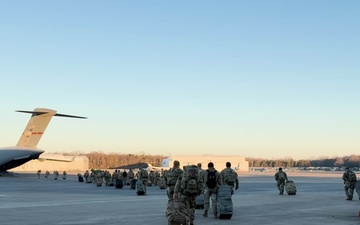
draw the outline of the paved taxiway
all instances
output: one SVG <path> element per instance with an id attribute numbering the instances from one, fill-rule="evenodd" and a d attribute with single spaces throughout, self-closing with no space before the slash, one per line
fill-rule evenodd
<path id="1" fill-rule="evenodd" d="M 71 175 L 65 180 L 43 179 L 38 180 L 35 174 L 24 174 L 20 173 L 17 177 L 0 177 L 0 225 L 17 225 L 21 224 L 32 225 L 74 225 L 83 224 L 110 225 L 127 224 L 140 225 L 144 224 L 155 225 L 167 224 L 165 213 L 167 199 L 165 190 L 161 190 L 157 187 L 148 187 L 148 196 L 138 196 L 127 185 L 122 189 L 116 189 L 112 187 L 97 187 L 92 184 L 79 183 L 76 176 Z M 206 218 L 202 218 L 202 210 L 196 210 L 196 225 L 234 224 L 253 225 L 263 224 L 286 225 L 290 224 L 297 225 L 329 225 L 351 225 L 360 224 L 358 213 L 360 209 L 360 201 L 355 193 L 353 201 L 346 201 L 341 178 L 341 174 L 329 177 L 319 174 L 319 177 L 301 176 L 292 176 L 288 173 L 289 177 L 296 182 L 298 192 L 296 196 L 279 196 L 272 174 L 265 174 L 259 173 L 258 175 L 244 174 L 240 176 L 240 188 L 233 197 L 234 207 L 234 214 L 231 220 L 216 220 L 210 216 Z"/>

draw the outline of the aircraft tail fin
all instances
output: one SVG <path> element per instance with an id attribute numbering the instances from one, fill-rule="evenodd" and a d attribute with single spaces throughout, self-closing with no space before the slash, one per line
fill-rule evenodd
<path id="1" fill-rule="evenodd" d="M 17 110 L 16 112 L 28 113 L 32 114 L 32 115 L 24 131 L 17 144 L 17 146 L 24 147 L 36 147 L 40 140 L 44 132 L 47 127 L 53 116 L 57 116 L 66 117 L 86 119 L 86 117 L 75 116 L 62 114 L 58 114 L 55 110 L 43 108 L 37 108 L 33 110 L 35 111 L 29 111 Z"/>

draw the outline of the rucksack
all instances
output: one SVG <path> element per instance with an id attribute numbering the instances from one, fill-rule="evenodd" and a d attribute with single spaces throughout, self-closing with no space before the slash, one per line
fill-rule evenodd
<path id="1" fill-rule="evenodd" d="M 227 170 L 226 168 L 223 175 L 224 177 L 224 183 L 228 184 L 229 185 L 234 185 L 234 183 L 235 183 L 237 179 L 237 175 L 235 171 L 234 172 L 231 168 L 227 168 Z"/>
<path id="2" fill-rule="evenodd" d="M 145 187 L 142 181 L 141 180 L 137 180 L 136 183 L 136 190 L 138 195 L 142 195 L 145 194 Z"/>
<path id="3" fill-rule="evenodd" d="M 148 178 L 148 174 L 146 170 L 142 170 L 141 173 L 141 179 L 147 179 Z"/>
<path id="4" fill-rule="evenodd" d="M 186 206 L 184 202 L 180 199 L 173 199 L 168 202 L 166 213 L 166 216 L 168 220 L 168 225 L 185 225 L 189 224 L 190 220 L 190 216 L 189 211 Z"/>
<path id="5" fill-rule="evenodd" d="M 207 180 L 206 184 L 208 188 L 215 188 L 217 184 L 216 172 L 218 171 L 214 170 L 216 171 L 211 171 L 207 170 Z"/>
<path id="6" fill-rule="evenodd" d="M 170 172 L 169 170 L 166 176 L 166 182 L 168 186 L 173 186 L 175 185 L 177 180 L 180 175 L 181 171 L 179 168 L 172 168 L 171 170 L 170 168 Z"/>
<path id="7" fill-rule="evenodd" d="M 349 173 L 349 181 L 352 182 L 356 182 L 357 178 L 355 173 L 351 171 Z"/>
<path id="8" fill-rule="evenodd" d="M 280 181 L 284 181 L 285 179 L 285 174 L 282 172 L 278 172 L 278 180 Z"/>
<path id="9" fill-rule="evenodd" d="M 195 165 L 189 165 L 185 167 L 181 181 L 180 186 L 180 190 L 179 190 L 181 194 L 191 196 L 195 196 L 201 193 L 202 187 L 201 181 L 199 178 L 198 171 L 198 167 Z"/>

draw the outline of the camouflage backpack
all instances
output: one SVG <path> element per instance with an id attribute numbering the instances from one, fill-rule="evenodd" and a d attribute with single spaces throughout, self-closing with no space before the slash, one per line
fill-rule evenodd
<path id="1" fill-rule="evenodd" d="M 178 178 L 181 174 L 181 170 L 178 168 L 172 168 L 167 172 L 166 177 L 166 184 L 169 186 L 173 186 L 175 185 Z"/>
<path id="2" fill-rule="evenodd" d="M 144 169 L 142 170 L 141 171 L 141 179 L 147 179 L 148 177 L 148 172 Z"/>
<path id="3" fill-rule="evenodd" d="M 193 196 L 199 195 L 202 189 L 202 186 L 201 179 L 199 179 L 198 167 L 195 165 L 189 165 L 185 167 L 181 181 L 180 186 L 180 193 L 184 195 Z"/>
<path id="4" fill-rule="evenodd" d="M 355 173 L 352 171 L 350 171 L 349 174 L 349 181 L 352 182 L 356 182 L 357 178 Z"/>
<path id="5" fill-rule="evenodd" d="M 236 181 L 237 177 L 237 173 L 230 168 L 226 168 L 223 175 L 224 177 L 223 176 L 224 183 L 228 184 L 229 185 L 234 185 L 234 184 Z"/>
<path id="6" fill-rule="evenodd" d="M 285 180 L 285 176 L 284 172 L 280 171 L 278 173 L 278 180 L 280 181 L 284 181 Z"/>
<path id="7" fill-rule="evenodd" d="M 190 216 L 189 211 L 186 206 L 184 202 L 180 199 L 173 199 L 168 202 L 166 213 L 166 216 L 168 220 L 168 225 L 188 225 L 190 221 Z"/>

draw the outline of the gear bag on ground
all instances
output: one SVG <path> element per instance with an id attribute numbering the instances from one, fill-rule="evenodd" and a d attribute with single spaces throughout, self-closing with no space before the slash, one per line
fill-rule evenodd
<path id="1" fill-rule="evenodd" d="M 231 219 L 233 212 L 233 207 L 232 196 L 231 191 L 232 193 L 232 187 L 228 185 L 222 185 L 218 187 L 217 202 L 217 211 L 219 215 L 219 219 Z"/>
<path id="2" fill-rule="evenodd" d="M 168 220 L 168 225 L 188 225 L 190 222 L 190 216 L 189 211 L 186 206 L 184 202 L 180 199 L 174 199 L 169 201 L 168 201 L 166 213 L 166 216 Z"/>
<path id="3" fill-rule="evenodd" d="M 286 191 L 288 195 L 296 195 L 297 190 L 295 185 L 294 181 L 288 180 L 290 181 L 286 182 L 285 187 L 285 191 Z"/>

